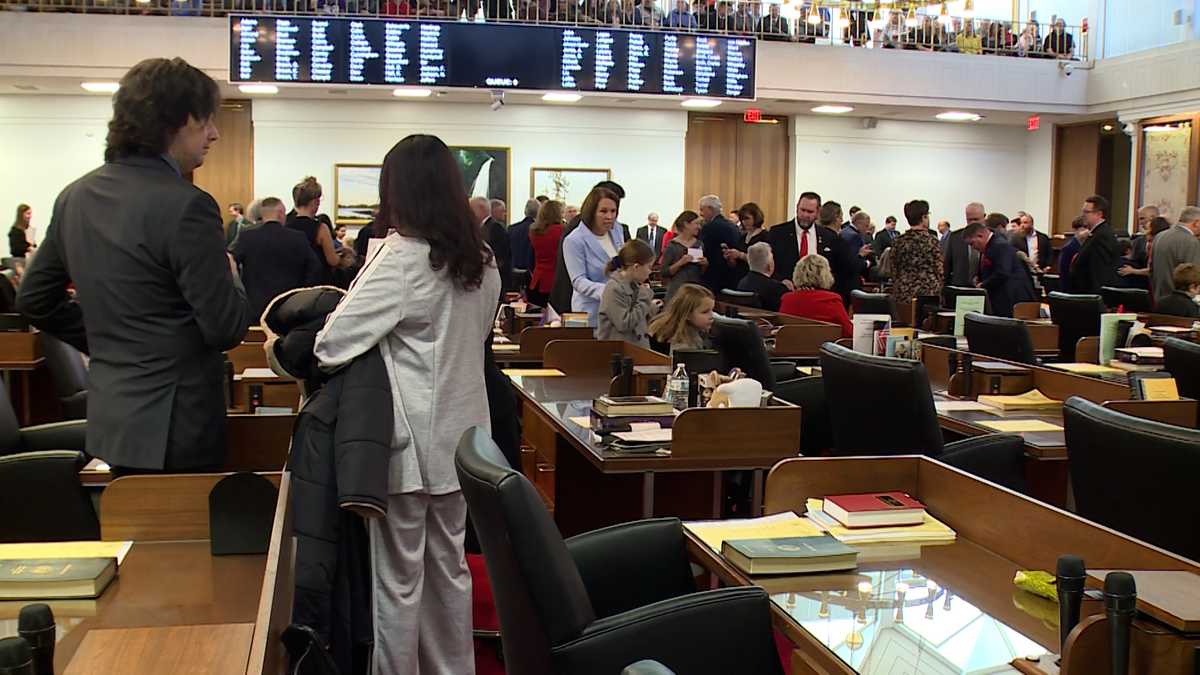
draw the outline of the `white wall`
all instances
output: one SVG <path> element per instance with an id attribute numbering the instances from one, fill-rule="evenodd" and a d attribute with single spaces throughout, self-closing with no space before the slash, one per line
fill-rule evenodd
<path id="1" fill-rule="evenodd" d="M 107 121 L 111 116 L 111 103 L 106 96 L 17 96 L 0 96 L 0 145 L 5 159 L 0 164 L 0 216 L 5 230 L 10 226 L 18 203 L 27 203 L 33 207 L 33 222 L 38 240 L 44 235 L 55 198 L 67 184 L 102 164 Z"/>
<path id="2" fill-rule="evenodd" d="M 1144 50 L 1160 47 L 1193 38 L 1192 27 L 1186 23 L 1176 27 L 1172 22 L 1173 13 L 1177 10 L 1182 10 L 1186 16 L 1196 11 L 1196 0 L 1143 0 L 1136 2 L 1125 0 L 1107 0 L 1105 10 L 1104 57 L 1109 58 Z"/>
<path id="3" fill-rule="evenodd" d="M 381 163 L 386 152 L 399 140 L 410 133 L 433 133 L 450 145 L 506 146 L 511 148 L 511 211 L 518 214 L 529 194 L 531 167 L 570 167 L 611 169 L 613 177 L 628 193 L 621 210 L 622 221 L 634 226 L 643 224 L 647 212 L 658 211 L 668 221 L 683 208 L 685 112 L 510 105 L 495 113 L 485 104 L 468 105 L 427 102 L 359 102 L 256 100 L 253 107 L 255 132 L 255 196 L 275 195 L 290 201 L 291 188 L 306 175 L 314 175 L 329 194 L 322 209 L 331 209 L 334 163 Z"/>
<path id="4" fill-rule="evenodd" d="M 794 119 L 792 130 L 795 187 L 791 199 L 804 190 L 817 191 L 823 199 L 839 201 L 845 210 L 855 204 L 865 209 L 879 228 L 887 215 L 895 215 L 904 230 L 903 203 L 920 197 L 931 202 L 931 221 L 949 220 L 956 229 L 964 223 L 964 206 L 971 201 L 982 201 L 988 209 L 1012 216 L 1020 209 L 1033 213 L 1039 229 L 1048 230 L 1051 131 L 1030 134 L 1019 128 L 974 124 L 970 125 L 880 120 L 876 129 L 863 129 L 860 120 L 799 116 Z"/>

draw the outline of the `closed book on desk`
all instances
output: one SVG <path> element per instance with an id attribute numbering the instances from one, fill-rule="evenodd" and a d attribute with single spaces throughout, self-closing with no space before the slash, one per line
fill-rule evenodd
<path id="1" fill-rule="evenodd" d="M 637 396 L 615 397 L 603 396 L 594 400 L 592 408 L 598 415 L 608 417 L 651 416 L 665 416 L 674 414 L 674 409 L 670 402 L 658 397 L 646 396 Z"/>
<path id="2" fill-rule="evenodd" d="M 608 435 L 618 432 L 628 432 L 655 427 L 667 429 L 673 426 L 676 416 L 672 414 L 659 416 L 651 415 L 612 416 L 602 415 L 592 409 L 589 419 L 590 428 L 597 433 L 603 435 Z"/>
<path id="3" fill-rule="evenodd" d="M 1142 365 L 1162 365 L 1164 362 L 1164 354 L 1162 347 L 1125 347 L 1114 349 L 1116 359 L 1121 362 Z"/>
<path id="4" fill-rule="evenodd" d="M 727 540 L 723 542 L 721 552 L 724 557 L 741 570 L 749 574 L 794 574 L 852 569 L 857 566 L 857 552 L 828 535 L 821 536 L 757 539 Z"/>
<path id="5" fill-rule="evenodd" d="M 933 544 L 950 543 L 956 540 L 956 532 L 926 512 L 920 525 L 855 528 L 847 528 L 823 511 L 823 502 L 819 499 L 808 499 L 805 517 L 821 530 L 829 534 L 844 544 L 855 546 L 866 544 L 897 544 L 901 543 L 918 544 Z"/>
<path id="6" fill-rule="evenodd" d="M 42 600 L 98 597 L 116 575 L 117 563 L 116 558 L 60 558 L 52 559 L 0 560 L 0 599 L 11 600 L 19 599 Z"/>
<path id="7" fill-rule="evenodd" d="M 823 511 L 848 527 L 865 527 L 915 525 L 923 523 L 925 514 L 924 505 L 902 492 L 852 494 L 828 496 L 823 501 Z"/>

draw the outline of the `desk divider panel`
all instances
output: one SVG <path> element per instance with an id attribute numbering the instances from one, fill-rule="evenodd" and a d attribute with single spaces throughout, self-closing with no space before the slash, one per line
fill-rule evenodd
<path id="1" fill-rule="evenodd" d="M 229 472 L 258 471 L 279 471 L 284 468 L 289 454 L 292 435 L 297 416 L 293 414 L 278 415 L 228 414 L 227 419 L 229 451 L 223 469 Z"/>
<path id="2" fill-rule="evenodd" d="M 1036 353 L 1043 354 L 1049 353 L 1057 354 L 1059 350 L 1058 342 L 1059 334 L 1059 327 L 1055 324 L 1049 323 L 1033 322 L 1026 322 L 1026 326 L 1029 332 L 1033 348 Z"/>
<path id="3" fill-rule="evenodd" d="M 777 456 L 781 459 L 796 457 L 800 451 L 801 423 L 801 409 L 795 405 L 765 408 L 691 408 L 678 415 L 672 430 L 672 458 L 757 458 Z"/>
<path id="4" fill-rule="evenodd" d="M 290 498 L 290 472 L 284 472 L 279 482 L 279 492 L 267 560 L 246 675 L 285 675 L 287 668 L 288 658 L 280 637 L 283 631 L 291 622 L 293 601 L 295 564 L 295 544 L 293 526 L 293 511 Z"/>
<path id="5" fill-rule="evenodd" d="M 611 372 L 612 355 L 616 354 L 633 359 L 634 365 L 661 365 L 670 363 L 669 357 L 624 341 L 616 340 L 554 340 L 547 344 L 543 356 L 543 366 L 548 369 L 557 369 L 568 375 L 579 375 Z"/>
<path id="6" fill-rule="evenodd" d="M 781 326 L 775 335 L 775 343 L 771 355 L 780 357 L 795 356 L 814 357 L 818 356 L 821 346 L 827 342 L 835 342 L 842 337 L 842 330 L 840 326 L 822 323 L 810 324 L 788 324 Z"/>
<path id="7" fill-rule="evenodd" d="M 902 491 L 916 496 L 918 485 L 918 456 L 899 456 L 887 458 L 866 457 L 794 458 L 781 461 L 772 468 L 767 477 L 765 486 L 764 513 L 769 514 L 790 511 L 802 514 L 806 511 L 806 499 L 821 498 L 828 495 L 886 491 Z"/>
<path id="8" fill-rule="evenodd" d="M 209 510 L 209 494 L 216 483 L 230 474 L 226 473 L 202 474 L 131 475 L 116 479 L 105 488 L 100 499 L 101 540 L 110 541 L 131 540 L 138 541 L 162 541 L 207 540 L 210 535 Z M 280 472 L 261 472 L 277 487 L 280 483 Z"/>
<path id="9" fill-rule="evenodd" d="M 1015 364 L 1028 369 L 1034 374 L 1034 386 L 1050 398 L 1064 401 L 1071 396 L 1076 395 L 1099 404 L 1107 400 L 1124 400 L 1129 398 L 1130 391 L 1127 385 L 1075 374 L 1050 368 L 1018 363 L 924 343 L 922 347 L 922 361 L 925 365 L 932 387 L 943 388 L 947 386 L 951 374 L 950 363 L 953 357 L 971 356 L 973 361 L 996 361 Z"/>
<path id="10" fill-rule="evenodd" d="M 234 374 L 240 374 L 249 368 L 268 368 L 268 364 L 263 343 L 244 342 L 224 353 L 233 366 Z"/>
<path id="11" fill-rule="evenodd" d="M 1016 303 L 1013 308 L 1013 317 L 1017 319 L 1029 321 L 1040 319 L 1040 312 L 1042 303 L 1039 301 L 1034 302 L 1024 302 Z"/>
<path id="12" fill-rule="evenodd" d="M 589 340 L 594 338 L 594 329 L 587 327 L 531 327 L 523 330 L 519 335 L 520 356 L 541 360 L 545 347 L 549 342 L 557 340 Z"/>

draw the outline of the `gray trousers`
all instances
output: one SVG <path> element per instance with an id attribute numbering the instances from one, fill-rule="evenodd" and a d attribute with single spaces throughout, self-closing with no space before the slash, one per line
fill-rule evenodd
<path id="1" fill-rule="evenodd" d="M 373 577 L 374 648 L 371 675 L 474 675 L 474 665 L 471 604 L 471 580 L 464 553 L 466 506 L 461 491 L 444 495 L 413 493 L 389 496 L 387 518 L 369 520 L 370 549 Z"/>

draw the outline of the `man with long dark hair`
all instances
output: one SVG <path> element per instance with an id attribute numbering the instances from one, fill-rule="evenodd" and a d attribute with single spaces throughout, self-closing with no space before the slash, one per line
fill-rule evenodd
<path id="1" fill-rule="evenodd" d="M 247 298 L 227 254 L 220 208 L 211 196 L 184 178 L 202 164 L 209 148 L 219 137 L 213 119 L 220 101 L 217 83 L 179 58 L 146 60 L 133 67 L 121 80 L 108 129 L 105 164 L 67 186 L 57 198 L 44 242 L 20 289 L 18 305 L 35 326 L 91 355 L 87 447 L 119 471 L 169 471 L 219 469 L 226 452 L 223 352 L 239 344 L 247 326 Z M 77 289 L 74 299 L 66 292 L 69 282 Z"/>
<path id="2" fill-rule="evenodd" d="M 380 182 L 380 231 L 387 233 L 317 337 L 314 352 L 323 370 L 337 370 L 378 345 L 390 378 L 394 426 L 386 517 L 369 520 L 374 596 L 373 675 L 400 673 L 472 673 L 471 576 L 463 554 L 466 506 L 454 467 L 454 453 L 461 435 L 471 427 L 491 430 L 484 372 L 484 345 L 492 329 L 501 282 L 493 255 L 469 206 L 462 176 L 448 147 L 434 136 L 414 135 L 399 141 L 384 158 Z"/>

